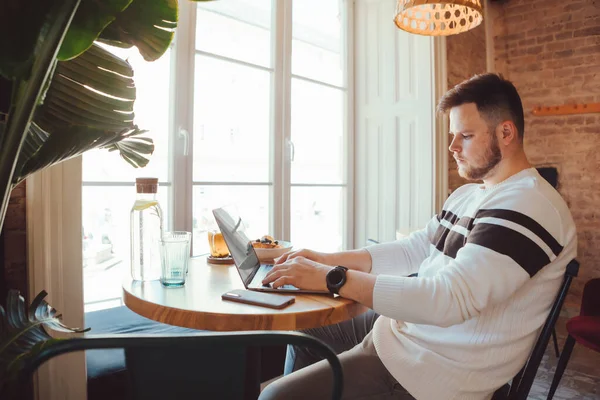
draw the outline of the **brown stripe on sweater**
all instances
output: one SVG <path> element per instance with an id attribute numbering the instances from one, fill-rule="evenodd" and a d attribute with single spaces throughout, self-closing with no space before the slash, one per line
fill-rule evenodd
<path id="1" fill-rule="evenodd" d="M 491 217 L 507 220 L 513 222 L 522 226 L 529 230 L 545 242 L 555 255 L 557 255 L 562 251 L 563 247 L 547 230 L 536 221 L 530 217 L 522 213 L 516 211 L 503 209 L 482 209 L 477 212 L 476 218 Z"/>
<path id="2" fill-rule="evenodd" d="M 440 223 L 434 235 L 433 239 L 432 244 L 434 244 L 439 251 L 443 251 L 446 255 L 446 244 L 447 238 L 451 230 L 442 224 Z M 451 212 L 443 210 L 441 214 L 438 215 L 438 220 L 441 219 L 448 221 L 452 226 L 457 225 L 463 226 L 468 229 L 467 227 L 472 227 L 473 219 L 469 217 L 464 217 L 459 219 L 457 215 L 456 215 Z M 452 244 L 452 248 L 456 247 L 456 244 Z M 464 235 L 460 235 L 462 236 L 462 241 L 464 241 Z"/>
<path id="3" fill-rule="evenodd" d="M 436 247 L 439 251 L 443 251 L 446 238 L 450 231 L 451 230 L 440 224 L 437 229 L 434 235 L 432 244 L 436 246 Z"/>
<path id="4" fill-rule="evenodd" d="M 473 228 L 474 218 L 464 216 L 460 218 L 456 224 L 456 225 L 464 227 L 467 231 L 469 231 Z"/>
<path id="5" fill-rule="evenodd" d="M 458 219 L 458 216 L 453 213 L 449 211 L 444 211 L 442 214 L 442 218 L 447 221 L 454 225 Z"/>
<path id="6" fill-rule="evenodd" d="M 533 241 L 526 236 L 512 229 L 500 225 L 484 223 L 477 223 L 467 238 L 467 244 L 471 243 L 479 245 L 501 254 L 508 256 L 518 264 L 532 277 L 542 268 L 550 262 L 548 255 Z"/>
<path id="7" fill-rule="evenodd" d="M 466 241 L 466 237 L 462 234 L 456 231 L 451 230 L 447 237 L 446 241 L 444 245 L 443 253 L 448 256 L 452 258 L 456 258 L 457 252 L 464 246 Z"/>
<path id="8" fill-rule="evenodd" d="M 445 241 L 449 231 L 450 230 L 440 223 L 433 237 L 432 244 L 435 245 L 438 250 L 443 251 Z M 458 216 L 451 212 L 446 210 L 441 210 L 443 211 L 439 214 L 437 216 L 438 221 L 444 220 L 448 221 L 452 225 L 458 220 Z"/>

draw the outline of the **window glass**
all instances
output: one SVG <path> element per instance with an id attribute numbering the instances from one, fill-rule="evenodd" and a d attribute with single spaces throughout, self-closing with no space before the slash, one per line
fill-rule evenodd
<path id="1" fill-rule="evenodd" d="M 228 0 L 226 1 L 219 1 L 198 3 L 196 29 L 196 48 L 202 51 L 267 67 L 271 66 L 271 0 Z"/>
<path id="2" fill-rule="evenodd" d="M 237 210 L 237 214 L 243 219 L 248 238 L 258 238 L 269 233 L 269 215 L 270 211 L 269 196 L 270 186 L 194 186 L 193 210 L 193 255 L 199 255 L 209 253 L 207 232 L 218 228 L 212 213 L 213 209 L 226 206 L 234 206 Z"/>
<path id="3" fill-rule="evenodd" d="M 196 56 L 194 113 L 194 181 L 261 182 L 269 181 L 270 147 L 270 76 L 269 72 L 203 56 Z"/>
<path id="4" fill-rule="evenodd" d="M 293 6 L 292 73 L 338 86 L 343 86 L 345 56 L 342 29 L 341 0 L 295 0 Z"/>
<path id="5" fill-rule="evenodd" d="M 344 110 L 345 92 L 340 90 L 292 78 L 291 119 L 291 138 L 293 143 L 294 155 L 291 170 L 291 180 L 293 184 L 302 183 L 318 183 L 339 184 L 343 183 L 344 159 Z"/>
<path id="6" fill-rule="evenodd" d="M 345 211 L 343 206 L 345 190 L 340 187 L 291 187 L 292 200 L 291 205 L 291 241 L 296 249 L 305 248 L 328 252 L 334 252 L 342 250 L 343 242 L 343 233 Z"/>

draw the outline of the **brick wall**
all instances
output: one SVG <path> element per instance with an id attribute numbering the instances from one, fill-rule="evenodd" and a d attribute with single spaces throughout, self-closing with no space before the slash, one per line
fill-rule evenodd
<path id="1" fill-rule="evenodd" d="M 2 283 L 0 286 L 0 302 L 4 305 L 6 297 L 6 291 L 9 289 L 18 289 L 27 301 L 28 297 L 27 258 L 26 243 L 27 245 L 26 226 L 26 183 L 24 182 L 12 191 L 7 213 L 0 237 L 0 276 Z"/>
<path id="2" fill-rule="evenodd" d="M 585 114 L 568 116 L 532 116 L 532 107 L 592 102 L 600 102 L 600 0 L 509 0 L 492 3 L 494 47 L 496 70 L 512 81 L 520 92 L 525 110 L 525 148 L 531 162 L 537 166 L 547 165 L 556 166 L 559 172 L 559 191 L 570 206 L 578 231 L 578 258 L 581 263 L 580 277 L 574 281 L 568 302 L 572 304 L 579 304 L 584 283 L 592 277 L 600 277 L 600 185 L 600 114 Z"/>
<path id="3" fill-rule="evenodd" d="M 477 74 L 486 72 L 486 54 L 485 31 L 483 24 L 474 29 L 459 35 L 448 36 L 446 40 L 447 52 L 447 62 L 448 88 L 452 88 L 459 83 Z M 452 191 L 468 182 L 458 175 L 457 166 L 455 161 L 450 155 L 449 160 L 448 179 L 449 191 Z"/>

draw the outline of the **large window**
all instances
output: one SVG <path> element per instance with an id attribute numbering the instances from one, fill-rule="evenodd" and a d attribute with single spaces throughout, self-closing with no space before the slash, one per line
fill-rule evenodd
<path id="1" fill-rule="evenodd" d="M 133 66 L 138 93 L 135 107 L 136 123 L 156 141 L 156 151 L 147 167 L 141 170 L 132 169 L 116 155 L 98 151 L 84 155 L 83 178 L 84 267 L 86 311 L 120 304 L 122 278 L 129 272 L 129 211 L 135 196 L 133 183 L 138 175 L 159 177 L 159 200 L 164 208 L 167 228 L 193 230 L 193 256 L 208 253 L 206 231 L 216 228 L 211 210 L 216 207 L 234 204 L 244 220 L 249 234 L 256 237 L 268 234 L 291 241 L 296 248 L 306 247 L 333 252 L 353 245 L 348 241 L 350 226 L 346 217 L 350 190 L 347 172 L 353 161 L 348 132 L 349 108 L 347 61 L 348 47 L 347 0 L 224 0 L 204 3 L 180 2 L 181 18 L 173 49 L 155 63 L 146 63 L 133 51 L 126 55 Z"/>
<path id="2" fill-rule="evenodd" d="M 134 108 L 136 125 L 149 131 L 145 134 L 154 140 L 155 150 L 150 163 L 144 169 L 134 169 L 116 154 L 100 150 L 85 153 L 83 157 L 82 174 L 83 182 L 82 197 L 84 296 L 87 311 L 121 305 L 122 288 L 121 283 L 125 274 L 129 273 L 130 241 L 130 211 L 136 196 L 134 184 L 136 177 L 149 176 L 159 177 L 160 186 L 158 199 L 165 210 L 166 225 L 171 226 L 169 209 L 170 203 L 169 190 L 171 186 L 169 168 L 171 157 L 169 136 L 170 128 L 170 81 L 172 58 L 171 50 L 154 63 L 145 62 L 137 51 L 126 51 L 110 48 L 114 53 L 128 60 L 134 69 L 137 92 L 137 98 Z"/>

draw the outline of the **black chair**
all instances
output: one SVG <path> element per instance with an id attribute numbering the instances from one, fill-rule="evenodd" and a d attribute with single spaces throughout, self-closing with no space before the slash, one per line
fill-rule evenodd
<path id="1" fill-rule="evenodd" d="M 563 282 L 558 294 L 529 358 L 524 366 L 521 370 L 513 379 L 511 383 L 505 385 L 495 392 L 491 400 L 526 400 L 534 380 L 541 361 L 548 344 L 573 278 L 578 275 L 579 263 L 575 260 L 571 260 L 567 266 Z"/>
<path id="2" fill-rule="evenodd" d="M 557 168 L 553 167 L 536 167 L 538 172 L 554 189 L 558 189 L 558 173 Z M 560 353 L 555 328 L 552 331 L 552 336 L 555 353 L 557 358 L 560 356 Z"/>
<path id="3" fill-rule="evenodd" d="M 105 349 L 125 349 L 127 370 L 131 383 L 129 397 L 133 399 L 188 399 L 192 398 L 211 399 L 255 399 L 259 392 L 260 382 L 260 358 L 255 356 L 260 346 L 268 346 L 289 344 L 311 347 L 330 363 L 333 374 L 332 399 L 341 399 L 343 385 L 343 377 L 341 365 L 337 356 L 330 347 L 318 339 L 299 332 L 267 331 L 256 331 L 252 332 L 201 332 L 196 334 L 183 336 L 163 335 L 97 335 L 58 341 L 51 343 L 26 363 L 20 376 L 22 385 L 26 385 L 37 368 L 46 361 L 58 355 L 84 350 Z"/>
<path id="4" fill-rule="evenodd" d="M 86 350 L 87 384 L 88 400 L 128 400 L 130 382 L 126 368 L 125 353 L 123 349 Z M 84 326 L 91 328 L 91 334 L 96 335 L 130 334 L 139 335 L 175 335 L 179 336 L 198 334 L 199 330 L 184 328 L 161 323 L 143 317 L 124 306 L 108 309 L 86 312 Z M 283 374 L 284 365 L 286 354 L 286 344 L 277 346 L 261 346 L 258 357 L 260 358 L 260 381 L 264 382 Z"/>

